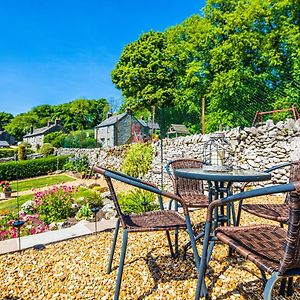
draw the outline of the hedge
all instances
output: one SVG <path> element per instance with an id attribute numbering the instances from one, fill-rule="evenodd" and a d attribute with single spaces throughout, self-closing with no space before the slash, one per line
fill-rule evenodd
<path id="1" fill-rule="evenodd" d="M 0 180 L 13 180 L 17 179 L 17 172 L 19 180 L 23 178 L 28 178 L 47 174 L 54 171 L 63 169 L 64 164 L 68 161 L 68 156 L 51 156 L 51 157 L 35 159 L 30 160 L 18 161 L 12 161 L 0 164 Z"/>
<path id="2" fill-rule="evenodd" d="M 16 153 L 17 152 L 17 148 L 10 148 L 6 149 L 0 149 L 0 158 L 4 158 L 13 157 Z"/>
<path id="3" fill-rule="evenodd" d="M 18 150 L 18 148 L 3 148 L 5 149 L 0 149 L 0 158 L 3 158 L 14 157 Z M 28 155 L 33 153 L 35 152 L 31 149 L 26 148 L 28 149 L 26 149 L 26 154 Z"/>

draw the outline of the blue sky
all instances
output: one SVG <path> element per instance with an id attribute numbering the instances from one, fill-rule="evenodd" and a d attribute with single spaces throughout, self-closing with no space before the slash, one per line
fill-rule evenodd
<path id="1" fill-rule="evenodd" d="M 90 99 L 105 98 L 118 98 L 122 95 L 113 85 L 110 78 L 110 74 L 118 60 L 125 45 L 138 39 L 141 34 L 150 30 L 164 31 L 167 27 L 180 23 L 193 14 L 199 13 L 204 4 L 205 0 L 117 0 L 9 0 L 0 0 L 0 110 L 17 114 L 26 111 L 35 106 L 42 104 L 57 104 L 67 102 L 82 97 Z"/>

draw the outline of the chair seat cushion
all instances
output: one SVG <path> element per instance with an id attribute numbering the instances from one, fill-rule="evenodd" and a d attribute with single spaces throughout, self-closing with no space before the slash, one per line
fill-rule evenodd
<path id="1" fill-rule="evenodd" d="M 180 193 L 180 195 L 182 199 L 188 207 L 200 208 L 204 208 L 208 207 L 209 203 L 208 198 L 207 196 L 201 193 L 191 192 L 183 192 L 185 193 Z"/>
<path id="2" fill-rule="evenodd" d="M 249 213 L 253 214 L 260 217 L 275 221 L 282 223 L 287 223 L 289 216 L 289 208 L 287 204 L 243 204 L 242 209 Z"/>
<path id="3" fill-rule="evenodd" d="M 174 211 L 166 210 L 161 211 L 148 212 L 141 214 L 123 215 L 122 218 L 126 225 L 126 228 L 130 231 L 148 231 L 169 230 L 173 230 L 181 228 L 185 229 L 186 225 L 185 221 L 178 212 Z"/>
<path id="4" fill-rule="evenodd" d="M 280 270 L 279 269 L 280 262 L 283 258 L 286 242 L 287 232 L 285 229 L 275 226 L 267 225 L 258 225 L 254 226 L 232 227 L 218 227 L 215 232 L 218 239 L 227 244 L 233 249 L 257 265 L 261 269 L 269 273 Z"/>

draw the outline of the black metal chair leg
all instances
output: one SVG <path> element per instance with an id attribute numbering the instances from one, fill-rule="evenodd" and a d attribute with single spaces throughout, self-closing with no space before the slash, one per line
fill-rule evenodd
<path id="1" fill-rule="evenodd" d="M 117 278 L 116 287 L 115 291 L 114 300 L 118 300 L 119 299 L 119 295 L 121 284 L 123 270 L 125 258 L 127 245 L 128 235 L 128 231 L 125 229 L 123 232 L 123 238 L 121 254 L 120 259 L 120 263 Z"/>
<path id="2" fill-rule="evenodd" d="M 281 279 L 281 282 L 279 291 L 279 295 L 284 296 L 285 294 L 285 290 L 287 281 L 286 278 L 282 278 L 284 279 Z"/>
<path id="3" fill-rule="evenodd" d="M 183 260 L 186 260 L 187 251 L 190 247 L 191 249 L 191 243 L 190 241 L 184 245 L 183 250 L 183 257 L 182 255 Z M 204 231 L 202 231 L 202 232 L 198 234 L 195 238 L 195 242 L 196 241 L 203 237 L 204 235 Z"/>
<path id="4" fill-rule="evenodd" d="M 111 268 L 113 260 L 114 253 L 117 240 L 118 233 L 119 229 L 120 221 L 118 218 L 116 225 L 115 231 L 114 233 L 114 237 L 111 250 L 110 254 L 109 265 L 108 263 L 107 273 L 109 274 L 111 272 Z"/>
<path id="5" fill-rule="evenodd" d="M 171 240 L 169 231 L 166 231 L 167 238 L 169 247 L 170 249 L 171 257 L 174 258 L 176 257 L 176 251 L 175 249 L 175 254 L 174 252 Z M 176 249 L 176 245 L 175 248 Z M 178 247 L 177 248 L 178 250 Z"/>
<path id="6" fill-rule="evenodd" d="M 292 296 L 293 292 L 293 277 L 289 277 L 288 280 L 288 281 L 287 296 Z"/>

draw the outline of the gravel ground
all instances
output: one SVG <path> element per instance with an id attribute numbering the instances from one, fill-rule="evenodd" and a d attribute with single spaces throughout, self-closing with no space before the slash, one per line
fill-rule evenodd
<path id="1" fill-rule="evenodd" d="M 23 252 L 0 256 L 0 299 L 112 299 L 114 293 L 115 281 L 120 251 L 121 237 L 118 241 L 112 273 L 108 275 L 106 271 L 110 248 L 113 236 L 113 232 L 103 232 L 96 235 L 75 239 L 47 246 L 44 250 L 40 251 L 30 249 Z M 120 299 L 193 299 L 197 278 L 197 273 L 192 260 L 191 252 L 185 262 L 181 257 L 175 260 L 171 259 L 168 250 L 165 234 L 161 233 L 129 234 L 129 241 L 121 288 Z M 228 258 L 228 247 L 217 244 L 214 251 L 213 259 L 210 263 L 209 273 L 207 283 L 212 294 L 212 299 L 262 299 L 262 287 L 259 270 L 250 262 L 236 256 Z M 266 221 L 243 213 L 242 218 L 242 225 L 256 223 L 266 223 Z M 292 297 L 286 299 L 300 299 L 300 280 L 298 279 L 295 286 L 296 291 Z M 188 240 L 188 235 L 182 231 L 180 235 L 180 246 Z M 203 220 L 203 212 L 200 217 L 198 211 L 192 213 L 193 221 Z M 271 197 L 279 203 L 282 199 Z M 284 297 L 274 297 L 278 300 Z M 202 247 L 199 243 L 199 252 Z"/>

